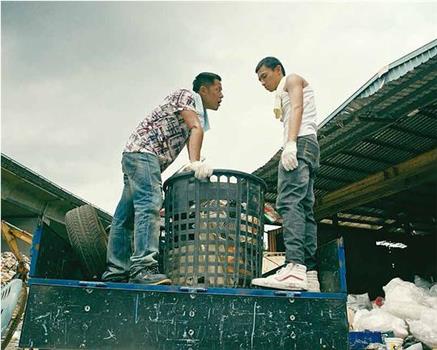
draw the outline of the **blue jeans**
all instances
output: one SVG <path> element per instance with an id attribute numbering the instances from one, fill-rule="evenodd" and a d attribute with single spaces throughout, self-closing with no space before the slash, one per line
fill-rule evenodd
<path id="1" fill-rule="evenodd" d="M 162 205 L 162 185 L 160 167 L 158 159 L 155 155 L 146 153 L 123 153 L 122 160 L 122 167 L 124 182 L 122 196 L 114 214 L 110 230 L 107 252 L 107 268 L 102 277 L 103 280 L 112 281 L 125 280 L 136 275 L 146 267 L 157 265 L 157 258 L 159 251 L 160 210 Z"/>
<path id="2" fill-rule="evenodd" d="M 286 264 L 291 262 L 306 265 L 308 270 L 316 270 L 317 231 L 317 225 L 314 217 L 313 208 L 315 200 L 313 188 L 315 176 L 319 166 L 319 148 L 316 135 L 308 135 L 297 138 L 297 149 L 298 167 L 291 171 L 286 171 L 283 167 L 281 162 L 279 162 L 278 173 L 278 195 L 276 203 L 277 210 L 283 219 L 283 235 L 286 252 Z"/>

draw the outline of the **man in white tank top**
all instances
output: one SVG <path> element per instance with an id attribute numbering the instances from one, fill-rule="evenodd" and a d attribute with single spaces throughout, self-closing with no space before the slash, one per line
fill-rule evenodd
<path id="1" fill-rule="evenodd" d="M 253 285 L 271 288 L 289 290 L 307 290 L 313 292 L 320 292 L 316 268 L 317 232 L 317 227 L 313 212 L 314 200 L 313 186 L 316 173 L 319 166 L 319 148 L 317 140 L 317 117 L 313 90 L 307 81 L 297 74 L 286 75 L 284 67 L 276 57 L 267 57 L 259 62 L 255 70 L 263 87 L 271 92 L 275 92 L 273 111 L 276 118 L 281 120 L 284 126 L 282 154 L 278 167 L 278 195 L 276 203 L 276 207 L 283 219 L 283 235 L 286 252 L 285 266 L 274 275 L 263 278 L 258 278 L 251 280 Z"/>

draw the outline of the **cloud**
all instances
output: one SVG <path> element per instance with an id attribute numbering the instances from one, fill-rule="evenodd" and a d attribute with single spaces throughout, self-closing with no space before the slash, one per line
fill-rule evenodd
<path id="1" fill-rule="evenodd" d="M 382 67 L 434 39 L 437 31 L 434 17 L 437 7 L 435 3 L 322 3 L 282 2 L 276 3 L 226 2 L 2 2 L 2 151 L 13 158 L 74 193 L 110 212 L 115 209 L 122 187 L 120 164 L 121 152 L 130 133 L 148 111 L 155 107 L 167 93 L 181 87 L 190 88 L 193 77 L 201 71 L 212 71 L 222 75 L 225 98 L 219 111 L 210 113 L 212 128 L 206 135 L 203 153 L 213 166 L 251 172 L 265 163 L 281 145 L 282 131 L 280 123 L 271 116 L 272 96 L 261 87 L 254 72 L 255 64 L 265 55 L 275 55 L 282 60 L 288 72 L 299 72 L 315 87 L 320 121 L 328 115 Z M 185 149 L 177 160 L 163 175 L 164 180 L 188 160 Z"/>

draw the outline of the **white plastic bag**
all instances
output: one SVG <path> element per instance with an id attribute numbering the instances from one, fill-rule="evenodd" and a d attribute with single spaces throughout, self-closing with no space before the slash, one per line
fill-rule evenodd
<path id="1" fill-rule="evenodd" d="M 437 310 L 437 296 L 427 296 L 424 301 L 425 303 L 425 305 L 429 306 L 429 307 Z"/>
<path id="2" fill-rule="evenodd" d="M 385 292 L 385 302 L 381 309 L 387 312 L 402 319 L 418 320 L 421 314 L 431 306 L 427 299 L 429 297 L 427 291 L 414 285 L 413 283 L 404 281 L 399 278 L 394 278 L 385 286 L 383 288 Z"/>
<path id="3" fill-rule="evenodd" d="M 418 320 L 407 321 L 410 329 L 411 334 L 417 339 L 424 343 L 428 346 L 432 348 L 437 347 L 437 310 L 432 309 L 428 309 L 422 313 L 420 319 Z"/>
<path id="4" fill-rule="evenodd" d="M 354 311 L 361 310 L 359 309 L 364 309 L 371 310 L 372 306 L 368 293 L 363 293 L 365 294 L 348 294 L 347 299 L 347 306 Z"/>
<path id="5" fill-rule="evenodd" d="M 355 315 L 355 311 L 348 307 L 347 308 L 347 316 L 349 327 L 349 329 L 353 329 L 353 323 Z"/>
<path id="6" fill-rule="evenodd" d="M 388 313 L 381 309 L 374 309 L 370 311 L 361 309 L 357 311 L 354 318 L 353 327 L 354 330 L 358 330 L 365 331 L 363 330 L 377 331 L 384 332 L 393 331 L 396 337 L 405 338 L 408 334 L 407 326 L 405 322 L 401 319 Z"/>
<path id="7" fill-rule="evenodd" d="M 436 283 L 432 285 L 429 291 L 430 291 L 430 295 L 434 297 L 437 297 L 437 283 Z"/>

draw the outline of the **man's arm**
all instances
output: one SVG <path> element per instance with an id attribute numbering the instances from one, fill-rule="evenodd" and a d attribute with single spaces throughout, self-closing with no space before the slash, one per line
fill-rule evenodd
<path id="1" fill-rule="evenodd" d="M 290 115 L 288 119 L 288 138 L 287 142 L 292 141 L 296 142 L 298 133 L 302 122 L 303 108 L 303 96 L 304 80 L 299 76 L 295 74 L 290 74 L 286 79 L 285 89 L 289 95 L 291 107 Z"/>
<path id="2" fill-rule="evenodd" d="M 201 126 L 200 121 L 198 115 L 194 111 L 188 110 L 184 110 L 180 112 L 180 113 L 191 132 L 187 145 L 187 148 L 189 156 L 189 160 L 192 162 L 200 160 L 201 149 L 203 140 L 203 136 L 204 132 Z"/>
<path id="3" fill-rule="evenodd" d="M 304 80 L 296 74 L 292 74 L 286 78 L 285 89 L 289 95 L 291 107 L 290 114 L 287 119 L 288 137 L 281 156 L 281 162 L 285 170 L 292 171 L 298 167 L 297 150 L 297 136 L 301 125 L 303 112 L 303 88 Z"/>
<path id="4" fill-rule="evenodd" d="M 203 180 L 211 176 L 214 170 L 207 164 L 203 161 L 200 161 L 200 157 L 204 131 L 201 126 L 200 121 L 198 116 L 195 112 L 188 110 L 184 110 L 180 112 L 184 120 L 191 132 L 188 142 L 187 147 L 189 155 L 190 163 L 181 170 L 184 171 L 194 171 L 194 176 L 199 179 Z"/>

